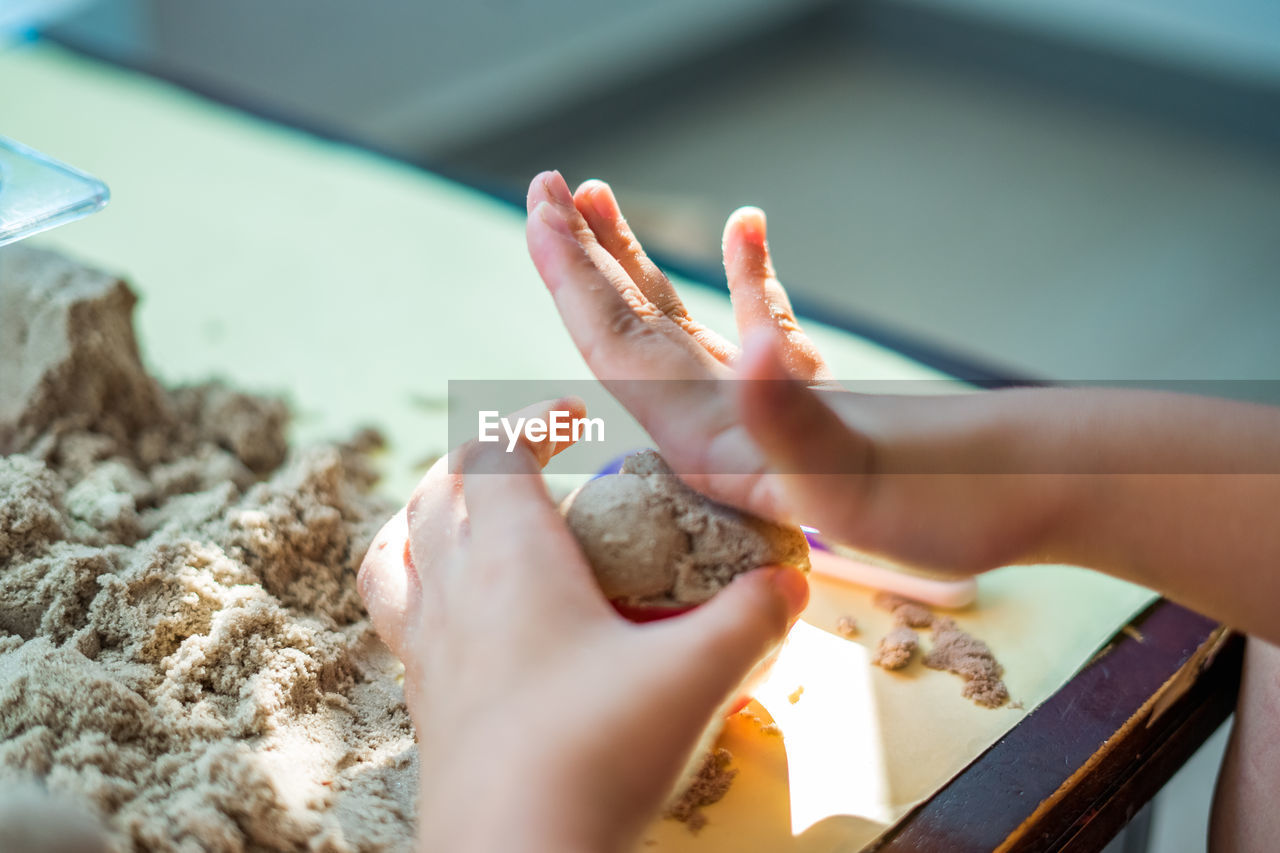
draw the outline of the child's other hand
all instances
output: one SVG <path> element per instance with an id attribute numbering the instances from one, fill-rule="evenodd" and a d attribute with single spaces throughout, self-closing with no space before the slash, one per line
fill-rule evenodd
<path id="1" fill-rule="evenodd" d="M 779 643 L 807 600 L 806 580 L 794 569 L 761 569 L 742 576 L 705 605 L 679 617 L 639 626 L 625 621 L 609 606 L 541 480 L 540 468 L 566 445 L 524 442 L 509 454 L 495 444 L 472 444 L 447 455 L 425 475 L 408 505 L 379 534 L 360 571 L 360 588 L 377 632 L 406 664 L 405 696 L 418 733 L 422 774 L 419 825 L 424 849 L 614 850 L 627 846 L 663 803 L 706 726 L 757 662 Z M 553 408 L 583 413 L 581 402 L 564 400 L 520 412 L 544 417 Z"/>
<path id="2" fill-rule="evenodd" d="M 1000 405 L 972 406 L 968 396 L 919 398 L 848 393 L 835 384 L 821 355 L 798 323 L 769 257 L 763 212 L 745 207 L 729 217 L 724 236 L 724 263 L 743 352 L 690 316 L 666 276 L 650 261 L 622 217 L 608 185 L 588 180 L 572 195 L 558 172 L 539 174 L 529 190 L 527 238 L 531 255 L 570 333 L 591 369 L 640 421 L 681 477 L 707 495 L 766 517 L 816 526 L 831 538 L 908 565 L 940 571 L 971 573 L 1038 556 L 1048 520 L 1058 516 L 1065 478 L 1041 477 L 1033 485 L 1017 472 L 1020 450 Z M 618 380 L 752 380 L 740 382 L 608 382 Z"/>

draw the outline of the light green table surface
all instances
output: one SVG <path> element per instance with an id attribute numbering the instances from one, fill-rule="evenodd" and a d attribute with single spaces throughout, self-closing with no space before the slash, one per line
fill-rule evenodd
<path id="1" fill-rule="evenodd" d="M 145 358 L 165 382 L 195 381 L 215 374 L 247 388 L 287 393 L 300 413 L 296 438 L 344 437 L 358 425 L 375 424 L 391 438 L 387 488 L 404 496 L 416 477 L 413 462 L 444 449 L 444 416 L 414 401 L 444 398 L 447 380 L 470 378 L 586 379 L 588 375 L 526 255 L 521 213 L 467 188 L 376 156 L 254 119 L 159 82 L 38 44 L 0 50 L 0 132 L 98 175 L 112 187 L 113 199 L 106 211 L 36 239 L 130 278 L 143 297 L 137 317 Z M 742 771 L 725 801 L 707 811 L 711 824 L 696 838 L 672 822 L 656 824 L 649 836 L 663 850 L 856 850 L 936 790 L 1063 683 L 1152 596 L 1151 592 L 1071 567 L 1036 567 L 990 573 L 981 579 L 979 605 L 958 620 L 987 641 L 1006 665 L 1008 687 L 1023 707 L 983 710 L 962 699 L 956 678 L 914 666 L 905 677 L 869 667 L 867 649 L 888 625 L 860 588 L 818 580 L 806 627 L 794 638 L 767 693 L 786 739 L 765 738 L 738 720 L 725 737 Z M 891 351 L 831 328 L 808 324 L 838 376 L 862 379 L 933 378 L 937 374 Z M 728 300 L 707 288 L 683 288 L 694 315 L 722 330 L 733 329 Z M 847 613 L 863 622 L 863 636 L 852 644 L 825 631 Z M 794 706 L 776 699 L 801 683 L 806 696 Z"/>

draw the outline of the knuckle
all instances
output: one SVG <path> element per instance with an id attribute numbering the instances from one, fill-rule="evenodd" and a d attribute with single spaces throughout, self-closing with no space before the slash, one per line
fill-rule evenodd
<path id="1" fill-rule="evenodd" d="M 739 275 L 753 281 L 762 282 L 772 278 L 772 267 L 767 253 L 761 249 L 753 246 L 747 246 L 738 257 L 737 270 Z"/>
<path id="2" fill-rule="evenodd" d="M 771 309 L 770 314 L 774 323 L 786 338 L 788 343 L 794 346 L 806 339 L 803 331 L 798 321 L 788 307 L 774 305 Z"/>

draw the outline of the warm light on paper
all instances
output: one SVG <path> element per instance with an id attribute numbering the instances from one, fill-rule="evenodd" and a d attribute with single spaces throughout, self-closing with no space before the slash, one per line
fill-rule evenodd
<path id="1" fill-rule="evenodd" d="M 782 731 L 787 756 L 792 834 L 798 835 L 825 818 L 838 815 L 851 815 L 887 825 L 895 816 L 890 801 L 882 734 L 875 705 L 868 649 L 800 621 L 792 631 L 766 684 L 755 695 Z M 790 701 L 798 687 L 804 688 L 795 702 Z"/>

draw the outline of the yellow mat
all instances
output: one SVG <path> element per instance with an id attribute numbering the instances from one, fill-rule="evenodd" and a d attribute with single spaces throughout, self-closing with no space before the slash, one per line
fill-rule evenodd
<path id="1" fill-rule="evenodd" d="M 0 50 L 0 132 L 92 172 L 112 186 L 113 200 L 103 213 L 35 239 L 130 277 L 142 295 L 138 325 L 147 363 L 165 381 L 190 381 L 218 375 L 255 390 L 285 392 L 302 414 L 294 430 L 299 440 L 344 436 L 358 425 L 375 424 L 391 438 L 387 488 L 403 497 L 416 479 L 415 463 L 445 449 L 443 401 L 448 379 L 581 379 L 589 377 L 525 254 L 521 213 L 463 187 L 378 157 L 250 118 L 153 80 L 77 57 L 52 46 L 34 43 Z M 707 810 L 708 824 L 697 837 L 670 821 L 652 826 L 645 850 L 858 850 L 952 777 L 1076 672 L 1153 594 L 1143 589 L 1072 567 L 1029 567 L 982 576 L 978 606 L 957 616 L 961 625 L 986 640 L 1006 667 L 1010 694 L 1022 705 L 987 711 L 962 698 L 957 678 L 914 665 L 898 675 L 868 666 L 868 650 L 887 627 L 887 618 L 870 607 L 865 589 L 817 581 L 813 603 L 762 696 L 785 734 L 770 737 L 745 717 L 731 721 L 724 737 L 740 772 L 725 800 Z M 831 328 L 809 325 L 837 376 L 864 379 L 930 379 L 937 375 L 895 353 Z M 733 329 L 728 299 L 707 289 L 684 288 L 693 314 L 721 330 Z M 857 618 L 863 634 L 849 642 L 829 632 L 843 614 Z"/>

